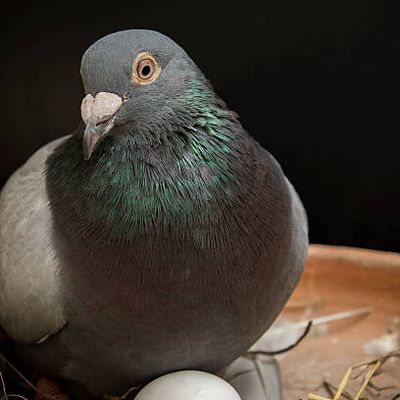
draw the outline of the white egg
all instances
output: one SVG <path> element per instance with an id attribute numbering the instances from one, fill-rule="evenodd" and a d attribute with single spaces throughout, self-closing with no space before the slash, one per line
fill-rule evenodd
<path id="1" fill-rule="evenodd" d="M 238 394 L 232 386 L 222 379 L 212 374 L 199 371 L 179 371 L 162 376 L 153 381 L 143 388 L 135 398 L 135 400 L 225 400 L 241 400 Z"/>

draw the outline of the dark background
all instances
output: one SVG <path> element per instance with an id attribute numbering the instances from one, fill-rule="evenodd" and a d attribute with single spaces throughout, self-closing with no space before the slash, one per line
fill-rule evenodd
<path id="1" fill-rule="evenodd" d="M 183 46 L 210 79 L 219 95 L 240 114 L 242 123 L 279 161 L 300 194 L 308 212 L 310 224 L 310 237 L 313 242 L 358 246 L 400 251 L 400 192 L 399 175 L 400 115 L 399 100 L 400 78 L 400 1 L 376 0 L 266 0 L 261 7 L 247 1 L 235 2 L 210 2 L 131 1 L 127 2 L 81 2 L 78 6 L 70 3 L 16 1 L 2 6 L 0 77 L 1 81 L 0 134 L 1 158 L 1 182 L 37 148 L 52 139 L 70 132 L 76 127 L 80 119 L 79 107 L 83 94 L 79 73 L 80 58 L 84 50 L 97 39 L 114 31 L 131 28 L 145 28 L 158 30 L 168 35 Z"/>

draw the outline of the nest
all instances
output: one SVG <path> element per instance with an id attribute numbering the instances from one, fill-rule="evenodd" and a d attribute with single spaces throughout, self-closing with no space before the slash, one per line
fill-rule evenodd
<path id="1" fill-rule="evenodd" d="M 400 350 L 398 351 L 392 352 L 382 357 L 365 363 L 357 364 L 349 367 L 341 381 L 337 389 L 326 381 L 323 382 L 323 386 L 325 387 L 326 391 L 330 393 L 332 397 L 330 398 L 310 393 L 307 400 L 339 400 L 340 398 L 344 398 L 348 400 L 361 400 L 364 393 L 369 386 L 371 388 L 377 392 L 381 392 L 388 389 L 395 389 L 395 387 L 386 387 L 380 388 L 373 384 L 372 380 L 378 373 L 385 362 L 390 359 L 395 357 L 400 358 Z M 361 380 L 361 384 L 353 397 L 346 389 L 351 380 Z M 393 400 L 400 398 L 400 392 L 390 399 Z"/>
<path id="2" fill-rule="evenodd" d="M 54 381 L 43 377 L 37 381 L 38 375 L 27 370 L 14 358 L 12 343 L 3 336 L 0 340 L 0 387 L 1 391 L 0 400 L 17 399 L 30 400 L 34 397 L 38 400 L 68 400 L 72 398 L 63 392 Z M 325 389 L 329 397 L 311 393 L 308 396 L 307 400 L 360 400 L 381 397 L 381 393 L 387 390 L 399 389 L 399 393 L 387 400 L 400 399 L 400 388 L 394 387 L 378 387 L 373 381 L 374 377 L 385 372 L 381 368 L 389 359 L 400 358 L 400 349 L 367 362 L 350 366 L 342 378 L 338 387 L 324 380 L 321 386 Z M 280 350 L 274 351 L 250 351 L 243 357 L 253 362 L 254 369 L 250 371 L 241 371 L 241 375 L 256 371 L 264 396 L 265 400 L 277 400 L 272 398 L 267 383 L 267 377 L 262 365 L 263 359 L 290 351 L 302 342 L 310 331 L 313 323 L 309 321 L 305 327 L 304 331 L 294 343 Z M 140 388 L 134 387 L 121 396 L 117 397 L 104 395 L 103 400 L 122 400 L 133 399 Z M 349 383 L 356 387 L 355 393 L 350 393 Z M 318 318 L 314 323 L 318 326 Z M 334 315 L 331 319 L 339 317 Z M 253 400 L 247 398 L 242 400 Z"/>

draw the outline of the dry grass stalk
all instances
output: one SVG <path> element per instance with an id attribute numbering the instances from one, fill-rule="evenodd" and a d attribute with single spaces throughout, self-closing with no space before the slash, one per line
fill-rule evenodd
<path id="1" fill-rule="evenodd" d="M 29 386 L 32 390 L 37 391 L 37 389 L 34 384 L 29 381 L 10 361 L 0 352 L 0 360 L 4 362 L 17 376 Z"/>
<path id="2" fill-rule="evenodd" d="M 364 363 L 354 365 L 349 368 L 344 375 L 336 392 L 332 399 L 322 396 L 310 393 L 307 400 L 339 400 L 344 393 L 345 389 L 349 383 L 350 379 L 356 379 L 362 375 L 364 376 L 362 383 L 358 391 L 353 400 L 360 400 L 362 395 L 364 391 L 370 383 L 371 380 L 376 374 L 379 369 L 389 358 L 396 357 L 400 357 L 400 351 L 392 352 L 380 358 Z M 351 374 L 355 371 L 355 370 L 363 369 L 363 371 L 354 378 L 351 378 Z"/>
<path id="3" fill-rule="evenodd" d="M 49 400 L 56 400 L 54 396 L 39 389 L 27 378 L 0 352 L 0 360 L 6 365 L 31 389 L 42 399 Z M 27 398 L 21 395 L 15 394 L 7 394 L 3 375 L 0 369 L 0 380 L 4 394 L 0 399 L 1 400 L 7 400 L 13 398 L 18 398 L 24 400 L 28 400 Z"/>
<path id="4" fill-rule="evenodd" d="M 2 372 L 0 370 L 0 380 L 2 388 L 3 393 L 4 395 L 2 396 L 0 400 L 7 400 L 11 398 L 18 398 L 24 400 L 28 400 L 23 396 L 15 394 L 7 394 L 6 386 L 5 383 Z"/>

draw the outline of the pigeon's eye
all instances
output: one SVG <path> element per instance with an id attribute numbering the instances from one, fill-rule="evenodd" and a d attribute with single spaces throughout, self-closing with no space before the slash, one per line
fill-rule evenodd
<path id="1" fill-rule="evenodd" d="M 150 79 L 154 73 L 155 69 L 155 67 L 154 62 L 150 59 L 145 59 L 140 61 L 137 68 L 137 74 L 140 79 L 145 80 Z"/>
<path id="2" fill-rule="evenodd" d="M 160 73 L 161 69 L 155 59 L 151 54 L 147 53 L 140 53 L 136 58 L 133 64 L 132 82 L 142 85 L 150 84 L 156 80 Z"/>

